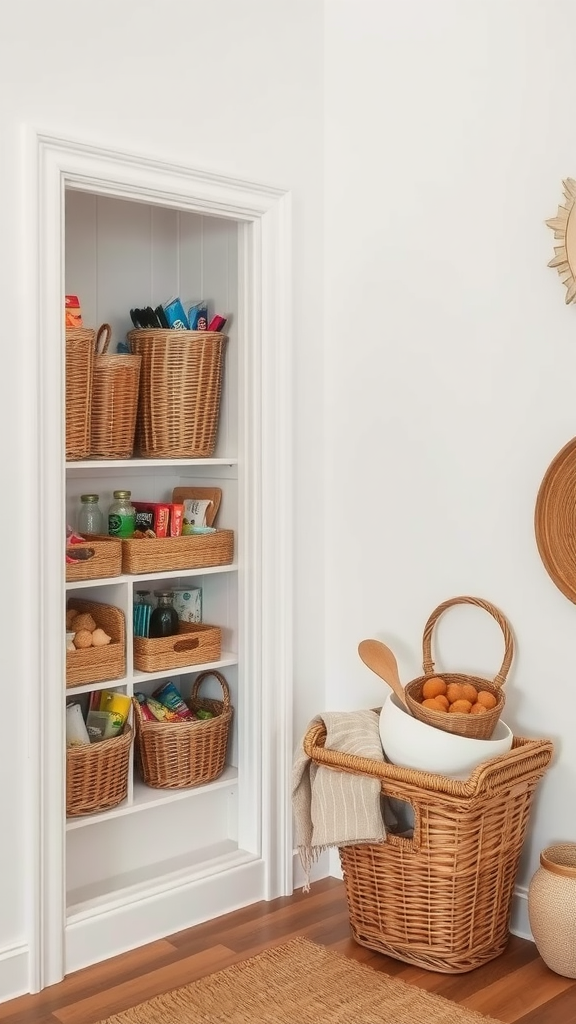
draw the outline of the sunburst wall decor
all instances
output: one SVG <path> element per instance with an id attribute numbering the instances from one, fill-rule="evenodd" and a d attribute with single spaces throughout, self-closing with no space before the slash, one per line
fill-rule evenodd
<path id="1" fill-rule="evenodd" d="M 576 180 L 568 178 L 563 181 L 565 205 L 559 205 L 556 217 L 550 219 L 545 222 L 554 232 L 554 238 L 562 243 L 558 246 L 554 246 L 555 257 L 548 263 L 549 267 L 556 268 L 567 290 L 565 298 L 565 303 L 569 304 L 576 301 L 576 216 L 575 212 L 576 196 Z"/>

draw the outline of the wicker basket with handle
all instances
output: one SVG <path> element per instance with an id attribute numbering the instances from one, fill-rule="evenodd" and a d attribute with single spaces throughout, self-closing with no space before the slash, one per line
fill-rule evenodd
<path id="1" fill-rule="evenodd" d="M 218 426 L 225 348 L 227 337 L 219 332 L 152 329 L 137 329 L 127 333 L 132 352 L 142 357 L 136 443 L 137 453 L 146 458 L 191 458 L 210 457 L 214 452 Z"/>
<path id="2" fill-rule="evenodd" d="M 111 338 L 111 325 L 103 324 L 98 330 L 94 363 L 90 436 L 90 457 L 101 459 L 127 459 L 133 456 L 141 364 L 141 355 L 107 354 Z"/>
<path id="3" fill-rule="evenodd" d="M 467 596 L 460 596 L 445 601 L 434 610 L 425 625 L 423 637 L 423 675 L 405 685 L 406 702 L 412 715 L 418 719 L 442 730 L 471 738 L 490 739 L 504 707 L 505 699 L 503 689 L 513 658 L 514 646 L 511 628 L 506 618 L 494 605 L 483 599 Z M 484 609 L 496 620 L 503 633 L 505 649 L 503 661 L 499 671 L 492 681 L 472 674 L 436 672 L 432 656 L 431 647 L 433 630 L 440 616 L 449 608 L 459 604 L 471 605 Z M 421 703 L 423 686 L 426 680 L 439 674 L 446 683 L 470 683 L 478 690 L 488 691 L 493 694 L 497 702 L 495 707 L 480 715 L 442 712 L 423 707 Z"/>
<path id="4" fill-rule="evenodd" d="M 69 818 L 103 811 L 116 806 L 127 797 L 130 753 L 132 738 L 132 728 L 126 723 L 122 735 L 88 745 L 68 746 L 66 752 L 66 813 Z"/>
<path id="5" fill-rule="evenodd" d="M 144 781 L 149 787 L 173 789 L 192 787 L 216 779 L 224 770 L 229 730 L 233 714 L 228 685 L 223 675 L 216 671 L 205 671 L 196 677 L 188 705 L 193 712 L 201 709 L 211 711 L 215 717 L 210 719 L 176 722 L 152 722 L 144 719 L 137 699 L 133 700 L 136 731 L 135 745 L 136 763 Z M 200 697 L 201 684 L 210 676 L 215 676 L 222 689 L 222 700 Z"/>
<path id="6" fill-rule="evenodd" d="M 67 328 L 65 354 L 66 360 L 65 383 L 66 415 L 65 446 L 66 459 L 72 461 L 87 458 L 90 453 L 91 414 L 93 379 L 95 331 L 87 328 Z"/>
<path id="7" fill-rule="evenodd" d="M 323 723 L 313 723 L 302 740 L 305 751 L 315 764 L 380 779 L 382 795 L 410 805 L 415 816 L 412 838 L 389 833 L 385 843 L 342 846 L 339 850 L 353 938 L 361 945 L 428 970 L 454 974 L 470 971 L 501 954 L 507 945 L 514 885 L 535 789 L 550 763 L 553 749 L 551 741 L 515 738 L 512 751 L 480 764 L 465 782 L 325 748 L 326 730 Z"/>

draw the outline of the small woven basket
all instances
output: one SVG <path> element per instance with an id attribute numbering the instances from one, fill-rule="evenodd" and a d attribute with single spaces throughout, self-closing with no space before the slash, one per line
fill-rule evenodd
<path id="1" fill-rule="evenodd" d="M 99 329 L 96 339 L 96 351 L 94 363 L 90 436 L 90 457 L 101 459 L 127 459 L 133 456 L 141 365 L 141 355 L 107 354 L 111 336 L 111 327 L 104 323 Z"/>
<path id="2" fill-rule="evenodd" d="M 325 747 L 326 729 L 324 722 L 311 725 L 302 741 L 305 752 L 315 764 L 381 781 L 381 796 L 411 806 L 415 816 L 412 836 L 388 834 L 386 842 L 345 845 L 339 848 L 353 939 L 363 946 L 427 970 L 456 974 L 470 971 L 502 954 L 508 944 L 510 919 L 516 877 L 536 787 L 550 763 L 554 746 L 550 741 L 515 738 L 512 751 L 478 765 L 466 781 L 452 780 L 440 775 L 405 768 Z"/>
<path id="3" fill-rule="evenodd" d="M 130 753 L 132 738 L 132 729 L 127 723 L 121 736 L 86 745 L 66 747 L 66 811 L 68 818 L 100 812 L 116 806 L 127 797 Z"/>
<path id="4" fill-rule="evenodd" d="M 218 426 L 226 336 L 217 332 L 154 329 L 150 330 L 138 329 L 127 333 L 132 352 L 142 357 L 142 362 L 136 436 L 136 452 L 143 457 L 158 458 L 191 458 L 210 457 L 214 452 Z"/>
<path id="5" fill-rule="evenodd" d="M 71 596 L 68 600 L 68 609 L 73 608 L 80 613 L 89 613 L 93 618 L 97 626 L 103 629 L 111 638 L 111 642 L 105 646 L 80 649 L 66 653 L 66 688 L 89 683 L 119 679 L 125 675 L 126 667 L 125 621 L 123 612 L 116 607 L 98 602 L 93 602 Z"/>
<path id="6" fill-rule="evenodd" d="M 423 637 L 423 675 L 405 685 L 406 701 L 411 714 L 416 718 L 441 730 L 471 738 L 490 739 L 504 707 L 505 697 L 502 688 L 506 681 L 513 657 L 514 647 L 510 625 L 504 615 L 491 603 L 482 599 L 466 596 L 462 596 L 445 601 L 435 609 L 425 625 Z M 457 604 L 468 604 L 484 609 L 494 618 L 502 630 L 505 646 L 504 658 L 501 667 L 494 680 L 463 673 L 448 673 L 435 671 L 431 650 L 432 634 L 437 621 L 445 610 Z M 439 675 L 447 683 L 471 683 L 478 690 L 490 691 L 498 701 L 495 707 L 482 714 L 476 715 L 442 712 L 423 707 L 421 703 L 423 686 L 427 679 Z"/>
<path id="7" fill-rule="evenodd" d="M 203 663 L 217 662 L 221 656 L 221 628 L 203 623 L 191 623 L 180 620 L 177 634 L 165 637 L 153 638 L 134 636 L 133 643 L 134 666 L 138 671 L 151 672 L 174 669 Z"/>
<path id="8" fill-rule="evenodd" d="M 187 705 L 193 712 L 202 709 L 211 711 L 214 715 L 213 719 L 176 722 L 152 722 L 144 719 L 138 701 L 133 699 L 136 731 L 135 744 L 136 764 L 145 783 L 152 788 L 173 789 L 186 788 L 209 782 L 217 778 L 224 770 L 230 723 L 233 715 L 228 686 L 224 676 L 215 670 L 199 673 L 194 683 L 191 698 Z M 223 692 L 222 700 L 200 698 L 199 691 L 202 683 L 208 676 L 213 676 L 218 680 Z"/>
<path id="9" fill-rule="evenodd" d="M 90 453 L 91 413 L 93 378 L 95 333 L 93 329 L 77 328 L 67 328 L 66 333 L 66 346 L 65 350 L 66 360 L 65 385 L 66 417 L 65 446 L 66 459 L 72 461 L 87 458 Z"/>

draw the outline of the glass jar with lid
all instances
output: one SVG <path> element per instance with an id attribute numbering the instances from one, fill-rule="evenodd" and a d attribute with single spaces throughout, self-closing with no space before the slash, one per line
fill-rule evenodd
<path id="1" fill-rule="evenodd" d="M 78 511 L 76 525 L 78 533 L 82 536 L 101 534 L 104 532 L 104 519 L 103 514 L 99 506 L 99 494 L 84 494 L 80 496 L 80 507 Z"/>
<path id="2" fill-rule="evenodd" d="M 131 503 L 131 491 L 127 490 L 115 490 L 113 493 L 114 500 L 109 508 L 108 517 L 108 531 L 109 535 L 121 538 L 129 538 L 133 536 L 136 526 L 136 511 L 134 507 Z"/>
<path id="3" fill-rule="evenodd" d="M 177 634 L 179 629 L 179 620 L 177 612 L 173 605 L 173 593 L 170 591 L 155 591 L 155 595 L 157 599 L 157 605 L 153 610 L 150 617 L 149 634 L 150 638 L 168 637 Z"/>

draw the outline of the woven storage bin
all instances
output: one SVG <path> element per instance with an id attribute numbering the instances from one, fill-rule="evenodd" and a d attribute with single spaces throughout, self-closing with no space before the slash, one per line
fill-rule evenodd
<path id="1" fill-rule="evenodd" d="M 132 739 L 132 730 L 127 723 L 123 732 L 120 736 L 87 745 L 67 747 L 66 754 L 66 811 L 68 818 L 99 812 L 116 806 L 127 797 L 130 750 Z"/>
<path id="2" fill-rule="evenodd" d="M 66 563 L 66 582 L 89 579 L 112 577 L 122 574 L 122 551 L 121 542 L 113 538 L 109 540 L 93 539 L 87 536 L 84 542 L 72 545 L 68 545 L 66 549 L 67 553 L 73 556 L 75 548 L 88 548 L 94 551 L 93 557 L 87 560 L 81 560 L 74 564 Z"/>
<path id="3" fill-rule="evenodd" d="M 137 452 L 143 457 L 160 458 L 189 458 L 210 457 L 214 452 L 218 425 L 226 336 L 221 333 L 154 329 L 146 330 L 141 329 L 129 332 L 128 337 L 132 352 L 142 356 L 142 363 L 136 437 Z"/>
<path id="4" fill-rule="evenodd" d="M 99 329 L 96 341 L 96 354 L 94 362 L 90 438 L 90 453 L 93 458 L 104 459 L 127 459 L 133 456 L 141 363 L 141 355 L 107 354 L 111 336 L 111 327 L 105 323 Z"/>
<path id="5" fill-rule="evenodd" d="M 80 328 L 67 328 L 66 333 L 65 363 L 66 361 L 65 379 L 66 419 L 65 449 L 66 459 L 72 461 L 87 458 L 90 452 L 91 408 L 92 400 L 95 330 Z"/>
<path id="6" fill-rule="evenodd" d="M 74 596 L 68 599 L 67 607 L 91 614 L 98 627 L 102 627 L 112 640 L 107 646 L 81 649 L 66 653 L 66 687 L 73 687 L 82 684 L 122 678 L 126 672 L 125 643 L 125 622 L 123 613 L 117 608 L 106 604 L 79 599 Z"/>
<path id="7" fill-rule="evenodd" d="M 461 596 L 446 601 L 436 608 L 425 625 L 423 637 L 423 675 L 405 685 L 405 691 L 407 704 L 412 715 L 418 719 L 442 730 L 473 738 L 486 739 L 490 738 L 500 717 L 505 701 L 503 689 L 513 657 L 514 649 L 511 628 L 505 616 L 492 604 L 484 600 L 467 596 Z M 492 681 L 472 674 L 436 672 L 431 651 L 432 634 L 435 625 L 442 614 L 448 608 L 460 604 L 469 604 L 486 610 L 496 621 L 502 630 L 505 646 L 504 660 L 496 677 Z M 422 696 L 422 688 L 427 679 L 438 674 L 447 683 L 470 683 L 478 689 L 491 692 L 497 699 L 496 707 L 483 714 L 477 715 L 439 712 L 422 706 L 419 702 Z"/>
<path id="8" fill-rule="evenodd" d="M 512 751 L 478 766 L 465 782 L 326 749 L 324 723 L 311 725 L 303 741 L 305 751 L 314 763 L 381 779 L 382 795 L 409 803 L 414 811 L 415 825 L 413 839 L 388 834 L 386 843 L 344 846 L 340 850 L 352 935 L 359 944 L 424 969 L 453 974 L 470 971 L 501 954 L 507 945 L 514 884 L 535 788 L 549 765 L 553 749 L 551 741 L 515 738 Z"/>
<path id="9" fill-rule="evenodd" d="M 224 769 L 229 730 L 233 712 L 230 702 L 229 688 L 224 677 L 217 671 L 199 673 L 194 683 L 191 698 L 187 704 L 193 712 L 202 709 L 211 710 L 216 717 L 208 720 L 173 722 L 153 722 L 144 720 L 137 699 L 133 700 L 136 731 L 135 746 L 136 764 L 145 783 L 150 787 L 172 789 L 185 788 L 209 782 L 217 778 Z M 200 698 L 199 691 L 202 683 L 208 676 L 214 676 L 220 683 L 223 693 L 222 700 Z"/>
<path id="10" fill-rule="evenodd" d="M 201 534 L 159 539 L 133 538 L 122 540 L 122 571 L 127 574 L 135 574 L 193 568 L 203 568 L 212 566 L 231 564 L 234 556 L 234 534 L 233 530 L 221 529 L 212 534 Z"/>
<path id="11" fill-rule="evenodd" d="M 161 638 L 152 638 L 134 637 L 134 667 L 141 671 L 152 672 L 177 668 L 208 662 L 219 661 L 221 654 L 221 631 L 219 627 L 198 623 L 179 622 L 179 634 Z"/>

